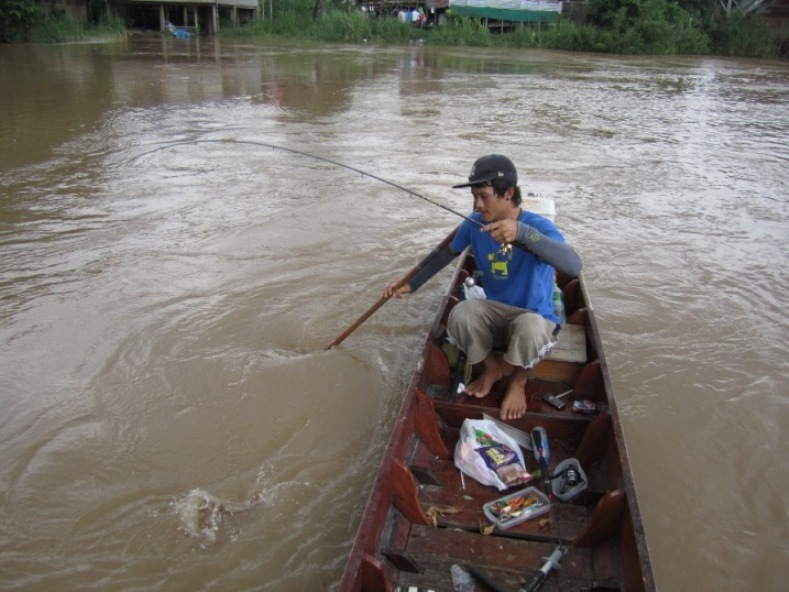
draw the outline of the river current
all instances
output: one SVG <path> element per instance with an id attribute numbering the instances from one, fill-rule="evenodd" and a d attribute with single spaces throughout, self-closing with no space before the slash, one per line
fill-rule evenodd
<path id="1" fill-rule="evenodd" d="M 312 45 L 264 41 L 136 36 L 122 43 L 0 47 L 0 457 L 0 590 L 111 590 L 332 590 L 338 582 L 394 417 L 449 271 L 406 300 L 388 303 L 334 351 L 324 348 L 377 300 L 385 284 L 402 276 L 460 220 L 451 213 L 379 181 L 322 160 L 327 158 L 392 181 L 462 213 L 471 210 L 470 194 L 449 187 L 464 180 L 478 155 L 507 153 L 519 168 L 522 189 L 554 198 L 560 227 L 582 258 L 617 397 L 659 590 L 784 590 L 789 550 L 787 443 L 789 180 L 789 69 L 785 62 L 695 57 L 629 57 L 497 49 Z"/>

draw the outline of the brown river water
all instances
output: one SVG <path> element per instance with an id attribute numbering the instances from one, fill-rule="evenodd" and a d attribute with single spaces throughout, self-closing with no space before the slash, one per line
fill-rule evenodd
<path id="1" fill-rule="evenodd" d="M 452 213 L 367 176 L 289 150 L 321 156 L 382 177 L 465 214 L 472 208 L 468 190 L 452 190 L 482 153 L 505 152 L 519 165 L 523 189 L 554 198 L 560 226 L 581 255 L 612 373 L 658 586 L 663 591 L 784 591 L 789 570 L 788 466 L 789 282 L 789 68 L 787 63 L 694 57 L 640 58 L 516 50 L 320 45 L 149 36 L 118 44 L 0 47 L 0 589 L 42 591 L 335 590 L 397 408 L 450 271 L 404 301 L 390 302 L 334 351 L 325 347 L 376 300 L 385 284 L 402 276 L 460 220 Z"/>

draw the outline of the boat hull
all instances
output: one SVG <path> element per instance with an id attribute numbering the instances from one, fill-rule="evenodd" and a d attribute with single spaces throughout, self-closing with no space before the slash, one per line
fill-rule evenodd
<path id="1" fill-rule="evenodd" d="M 527 386 L 528 411 L 524 417 L 504 423 L 527 434 L 538 425 L 546 430 L 551 451 L 550 471 L 567 458 L 577 459 L 589 482 L 582 494 L 565 503 L 554 499 L 549 513 L 507 529 L 493 528 L 483 512 L 483 505 L 518 490 L 519 486 L 503 492 L 462 475 L 454 464 L 454 452 L 464 419 L 497 418 L 504 380 L 483 400 L 455 393 L 459 369 L 453 366 L 454 357 L 446 345 L 445 328 L 450 309 L 462 298 L 461 282 L 475 270 L 473 256 L 464 252 L 439 309 L 406 392 L 370 494 L 339 590 L 343 592 L 380 592 L 417 587 L 429 590 L 452 590 L 451 566 L 480 570 L 504 589 L 515 590 L 532 580 L 547 557 L 559 546 L 568 549 L 559 569 L 549 574 L 541 590 L 601 590 L 654 591 L 655 585 L 627 453 L 597 325 L 582 279 L 560 278 L 568 321 L 566 334 L 581 335 L 581 342 L 573 338 L 563 354 L 553 355 L 537 364 Z M 573 389 L 562 410 L 548 404 L 545 395 L 561 393 Z M 595 413 L 573 412 L 573 399 L 594 401 Z M 526 454 L 528 471 L 540 469 L 530 452 Z M 535 479 L 527 485 L 543 488 L 542 480 Z M 476 590 L 488 589 L 478 582 Z"/>

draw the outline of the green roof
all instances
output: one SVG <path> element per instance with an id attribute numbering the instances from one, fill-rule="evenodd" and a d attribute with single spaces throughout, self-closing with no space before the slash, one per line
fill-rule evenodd
<path id="1" fill-rule="evenodd" d="M 458 15 L 475 18 L 514 22 L 558 22 L 561 12 L 562 2 L 547 0 L 450 0 L 450 9 Z"/>

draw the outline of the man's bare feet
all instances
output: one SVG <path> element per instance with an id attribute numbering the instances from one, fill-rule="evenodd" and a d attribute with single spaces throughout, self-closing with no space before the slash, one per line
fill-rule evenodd
<path id="1" fill-rule="evenodd" d="M 489 354 L 483 361 L 484 368 L 482 374 L 476 379 L 468 384 L 465 390 L 466 394 L 479 398 L 487 396 L 496 382 L 502 378 L 502 372 L 498 361 L 493 355 Z"/>
<path id="2" fill-rule="evenodd" d="M 511 376 L 500 409 L 500 415 L 501 419 L 508 420 L 517 419 L 523 416 L 527 410 L 526 392 L 527 374 L 525 370 L 517 367 Z"/>

